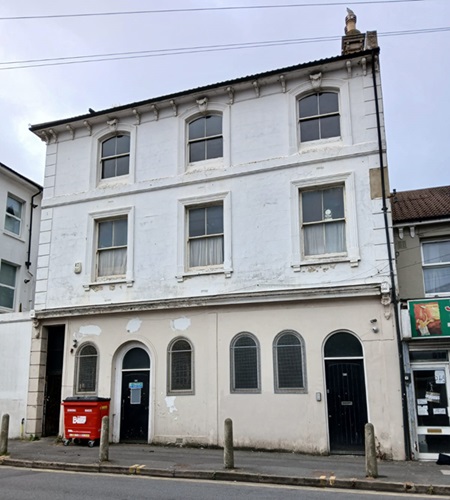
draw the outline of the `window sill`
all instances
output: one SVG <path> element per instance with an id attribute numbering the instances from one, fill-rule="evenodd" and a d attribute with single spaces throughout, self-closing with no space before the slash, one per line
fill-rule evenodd
<path id="1" fill-rule="evenodd" d="M 322 257 L 324 258 L 317 257 L 306 260 L 303 260 L 297 263 L 291 264 L 291 266 L 294 272 L 299 272 L 302 267 L 322 265 L 338 263 L 350 263 L 350 267 L 357 267 L 359 264 L 360 257 L 351 258 L 348 256 L 330 256 L 328 257 Z"/>
<path id="2" fill-rule="evenodd" d="M 195 391 L 191 390 L 187 390 L 183 391 L 184 390 L 181 390 L 177 391 L 167 391 L 167 396 L 186 396 L 195 395 Z"/>
<path id="3" fill-rule="evenodd" d="M 240 394 L 244 395 L 253 394 L 261 394 L 261 390 L 259 389 L 237 389 L 239 390 L 234 389 L 230 390 L 231 394 Z"/>
<path id="4" fill-rule="evenodd" d="M 308 393 L 307 389 L 279 389 L 275 388 L 274 393 L 277 394 L 308 394 Z"/>
<path id="5" fill-rule="evenodd" d="M 208 159 L 195 162 L 188 163 L 186 167 L 186 172 L 193 172 L 206 169 L 222 168 L 224 165 L 224 161 L 222 156 L 218 158 Z"/>
<path id="6" fill-rule="evenodd" d="M 331 137 L 331 138 L 312 140 L 314 141 L 299 142 L 299 152 L 306 152 L 310 150 L 314 150 L 321 147 L 328 147 L 331 145 L 342 145 L 343 141 L 341 135 L 336 137 Z"/>
<path id="7" fill-rule="evenodd" d="M 176 276 L 177 282 L 183 282 L 186 278 L 205 275 L 224 274 L 226 278 L 230 278 L 233 271 L 232 269 L 226 269 L 222 268 L 218 269 L 208 268 L 193 270 L 187 271 L 181 274 Z"/>
<path id="8" fill-rule="evenodd" d="M 100 280 L 98 281 L 92 282 L 85 284 L 83 284 L 83 289 L 84 287 L 85 291 L 90 291 L 90 290 L 98 287 L 107 286 L 113 286 L 117 285 L 126 284 L 127 287 L 132 287 L 134 283 L 134 279 L 118 278 L 113 278 L 111 279 Z"/>
<path id="9" fill-rule="evenodd" d="M 23 243 L 25 243 L 25 239 L 19 235 L 15 233 L 11 232 L 6 229 L 4 229 L 3 232 L 5 235 L 15 239 Z"/>

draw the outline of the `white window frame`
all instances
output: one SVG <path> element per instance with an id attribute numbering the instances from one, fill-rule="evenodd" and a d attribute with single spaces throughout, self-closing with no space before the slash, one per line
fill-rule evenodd
<path id="1" fill-rule="evenodd" d="M 91 169 L 91 179 L 90 177 L 91 188 L 113 186 L 119 183 L 128 184 L 133 184 L 135 181 L 136 144 L 137 126 L 121 123 L 114 127 L 104 127 L 92 134 L 91 157 L 91 165 L 96 166 Z M 129 134 L 130 138 L 129 167 L 129 173 L 125 175 L 103 179 L 101 174 L 102 168 L 102 143 L 106 140 L 116 135 Z"/>
<path id="2" fill-rule="evenodd" d="M 1 283 L 0 286 L 8 289 L 13 290 L 13 301 L 12 308 L 10 308 L 0 305 L 0 311 L 10 312 L 15 310 L 16 301 L 17 297 L 17 285 L 19 266 L 5 260 L 0 260 L 0 269 L 3 264 L 5 264 L 14 268 L 15 268 L 15 282 L 13 288 L 12 286 Z"/>
<path id="3" fill-rule="evenodd" d="M 289 154 L 304 153 L 314 153 L 333 146 L 348 146 L 353 144 L 351 125 L 350 96 L 349 87 L 349 82 L 344 80 L 328 78 L 322 78 L 320 88 L 316 89 L 312 87 L 311 82 L 305 82 L 295 87 L 288 92 L 289 100 Z M 300 142 L 299 117 L 299 100 L 314 93 L 322 93 L 324 92 L 334 92 L 338 94 L 340 125 L 340 136 L 312 141 Z"/>
<path id="4" fill-rule="evenodd" d="M 427 268 L 437 268 L 441 267 L 443 268 L 447 267 L 450 268 L 450 257 L 448 262 L 444 263 L 434 264 L 425 264 L 424 253 L 423 248 L 424 244 L 428 244 L 444 242 L 450 242 L 450 239 L 446 238 L 436 238 L 434 239 L 429 239 L 421 241 L 421 245 L 422 273 L 423 281 L 424 293 L 426 297 L 434 297 L 438 296 L 443 297 L 450 296 L 450 290 L 447 292 L 426 292 L 425 281 L 425 275 L 424 270 Z"/>
<path id="5" fill-rule="evenodd" d="M 22 234 L 23 222 L 25 211 L 26 206 L 24 201 L 18 197 L 8 192 L 7 195 L 5 210 L 4 227 L 5 232 L 9 235 L 11 235 L 17 238 L 21 238 Z M 14 215 L 7 212 L 8 199 L 12 199 L 17 202 L 21 204 L 21 216 L 20 218 Z M 6 218 L 11 218 L 19 222 L 19 232 L 17 233 L 6 228 Z"/>
<path id="6" fill-rule="evenodd" d="M 298 125 L 299 140 L 301 144 L 308 142 L 314 142 L 334 139 L 332 140 L 341 139 L 341 133 L 340 126 L 341 118 L 339 98 L 339 91 L 330 90 L 318 89 L 320 90 L 311 93 L 300 96 L 297 101 L 298 111 Z M 336 116 L 339 118 L 339 134 L 331 137 L 325 138 L 319 137 L 319 139 L 311 140 L 308 141 L 302 140 L 300 128 L 302 123 L 306 123 L 315 119 L 320 121 L 327 117 L 333 117 Z M 324 94 L 333 94 L 337 96 L 337 104 L 338 108 L 335 112 L 318 114 L 307 117 L 300 117 L 300 103 L 302 100 L 312 96 L 315 96 L 320 101 L 320 96 Z M 322 129 L 319 125 L 319 131 Z"/>
<path id="7" fill-rule="evenodd" d="M 345 262 L 349 262 L 352 267 L 359 266 L 360 256 L 356 211 L 355 176 L 354 172 L 349 172 L 335 175 L 295 181 L 291 183 L 291 221 L 292 249 L 291 266 L 294 271 L 300 271 L 302 266 L 311 265 L 318 265 L 326 263 Z M 345 227 L 346 244 L 347 250 L 344 254 L 328 254 L 308 256 L 303 255 L 301 237 L 302 239 L 302 228 L 300 194 L 301 190 L 322 189 L 336 186 L 343 186 L 344 191 Z"/>
<path id="8" fill-rule="evenodd" d="M 193 172 L 210 168 L 225 168 L 230 166 L 230 140 L 230 106 L 219 102 L 211 101 L 207 103 L 207 110 L 201 113 L 198 106 L 188 108 L 178 116 L 178 137 L 177 144 L 179 145 L 178 150 L 178 173 L 181 174 L 188 172 Z M 188 124 L 197 118 L 208 115 L 214 115 L 214 114 L 222 116 L 223 157 L 208 159 L 190 163 L 189 160 L 189 133 Z"/>
<path id="9" fill-rule="evenodd" d="M 134 280 L 134 207 L 126 207 L 112 211 L 105 211 L 93 212 L 89 214 L 88 223 L 88 230 L 86 261 L 86 267 L 85 282 L 83 286 L 87 292 L 93 286 L 104 284 L 126 283 L 128 287 L 133 286 Z M 97 252 L 98 236 L 97 227 L 97 223 L 121 217 L 127 217 L 127 267 L 125 276 L 121 277 L 113 276 L 97 277 L 97 273 L 96 269 L 97 263 Z"/>
<path id="10" fill-rule="evenodd" d="M 177 253 L 177 281 L 182 282 L 186 277 L 211 274 L 224 274 L 227 278 L 231 277 L 232 270 L 232 264 L 231 225 L 231 192 L 226 192 L 205 196 L 200 196 L 182 199 L 178 200 L 178 230 Z M 189 209 L 211 205 L 220 202 L 223 204 L 223 215 L 224 259 L 223 265 L 218 265 L 194 268 L 189 268 L 188 256 L 188 227 L 187 214 Z"/>
<path id="11" fill-rule="evenodd" d="M 76 355 L 75 383 L 74 390 L 75 394 L 89 394 L 93 395 L 97 394 L 98 390 L 98 383 L 99 361 L 99 349 L 94 343 L 90 342 L 86 342 L 79 346 Z M 95 358 L 96 356 L 95 379 L 94 383 L 95 387 L 93 391 L 83 391 L 79 389 L 80 379 L 80 365 L 82 356 L 81 355 L 82 350 L 87 347 L 93 347 L 96 351 Z"/>

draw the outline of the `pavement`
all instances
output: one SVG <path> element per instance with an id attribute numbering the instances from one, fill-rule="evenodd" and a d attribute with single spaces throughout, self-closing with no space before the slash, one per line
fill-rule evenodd
<path id="1" fill-rule="evenodd" d="M 234 469 L 225 469 L 223 449 L 195 448 L 141 444 L 113 444 L 109 446 L 108 461 L 99 462 L 99 446 L 91 448 L 85 445 L 70 444 L 66 446 L 52 438 L 42 438 L 36 441 L 10 439 L 8 443 L 8 454 L 0 457 L 0 465 L 36 469 L 48 469 L 68 471 L 119 474 L 138 474 L 144 476 L 182 478 L 201 480 L 239 481 L 244 482 L 342 489 L 365 490 L 411 494 L 430 494 L 450 498 L 450 465 L 438 465 L 433 461 L 378 461 L 378 478 L 366 478 L 365 456 L 338 455 L 321 456 L 282 452 L 234 450 Z"/>

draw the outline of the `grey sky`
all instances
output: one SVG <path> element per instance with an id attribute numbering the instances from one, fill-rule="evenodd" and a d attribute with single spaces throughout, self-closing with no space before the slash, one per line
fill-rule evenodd
<path id="1" fill-rule="evenodd" d="M 89 107 L 98 110 L 260 72 L 340 54 L 340 40 L 191 54 L 162 56 L 9 70 L 7 62 L 73 56 L 175 48 L 343 35 L 346 6 L 353 9 L 358 18 L 357 26 L 361 31 L 378 30 L 381 49 L 381 65 L 391 187 L 402 190 L 450 184 L 449 133 L 450 100 L 448 94 L 450 75 L 450 0 L 432 0 L 363 4 L 358 0 L 344 5 L 338 0 L 133 0 L 79 0 L 75 2 L 56 2 L 52 0 L 18 0 L 0 3 L 0 17 L 208 7 L 307 4 L 316 6 L 270 9 L 235 10 L 48 19 L 0 20 L 0 162 L 43 184 L 45 144 L 28 131 L 28 125 L 85 114 Z M 446 27 L 448 31 L 400 36 L 383 36 L 382 33 Z M 338 2 L 342 5 L 317 6 L 321 4 Z"/>

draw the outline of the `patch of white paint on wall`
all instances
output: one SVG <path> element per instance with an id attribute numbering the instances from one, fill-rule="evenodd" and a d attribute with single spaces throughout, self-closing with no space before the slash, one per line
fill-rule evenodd
<path id="1" fill-rule="evenodd" d="M 139 331 L 142 324 L 142 321 L 138 318 L 132 318 L 128 323 L 126 329 L 128 334 L 129 333 L 135 333 Z"/>
<path id="2" fill-rule="evenodd" d="M 81 338 L 85 336 L 99 336 L 102 332 L 101 328 L 99 326 L 95 325 L 84 325 L 86 326 L 81 326 L 78 331 L 74 334 L 74 338 L 80 339 Z"/>
<path id="3" fill-rule="evenodd" d="M 174 331 L 184 331 L 188 329 L 191 325 L 191 321 L 190 319 L 185 317 L 181 317 L 173 320 L 171 320 L 171 329 Z"/>
<path id="4" fill-rule="evenodd" d="M 166 396 L 165 399 L 166 405 L 169 411 L 169 413 L 173 413 L 179 410 L 175 407 L 175 402 L 176 396 Z"/>

